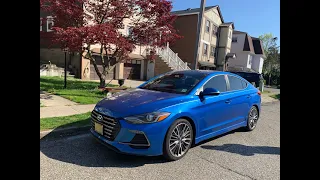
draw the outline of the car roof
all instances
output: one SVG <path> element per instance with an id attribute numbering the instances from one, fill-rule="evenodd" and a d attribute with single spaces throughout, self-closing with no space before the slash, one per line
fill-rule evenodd
<path id="1" fill-rule="evenodd" d="M 208 75 L 212 75 L 225 74 L 229 74 L 234 75 L 233 73 L 229 72 L 222 71 L 210 70 L 184 70 L 180 71 L 173 71 L 173 73 L 182 73 L 188 75 L 201 75 L 199 74 Z"/>

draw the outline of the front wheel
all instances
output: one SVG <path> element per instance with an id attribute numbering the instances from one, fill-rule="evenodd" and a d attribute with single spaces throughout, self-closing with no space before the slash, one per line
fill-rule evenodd
<path id="1" fill-rule="evenodd" d="M 193 130 L 191 125 L 188 120 L 182 119 L 178 119 L 171 125 L 166 135 L 163 149 L 164 153 L 164 157 L 169 160 L 172 161 L 181 159 L 188 151 L 190 149 L 193 139 Z"/>
<path id="2" fill-rule="evenodd" d="M 247 124 L 246 128 L 249 132 L 250 131 L 254 130 L 257 124 L 257 122 L 259 118 L 259 113 L 257 107 L 253 106 L 254 107 L 251 107 L 250 111 L 249 111 Z"/>

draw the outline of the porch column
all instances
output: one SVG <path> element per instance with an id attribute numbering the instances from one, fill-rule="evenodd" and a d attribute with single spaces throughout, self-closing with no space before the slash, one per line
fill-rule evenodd
<path id="1" fill-rule="evenodd" d="M 81 71 L 80 69 L 81 73 L 80 78 L 86 80 L 90 80 L 90 60 L 85 58 L 81 56 L 80 55 L 81 61 Z"/>
<path id="2" fill-rule="evenodd" d="M 115 79 L 123 79 L 124 65 L 124 63 L 118 63 L 117 65 L 116 63 L 115 72 Z"/>
<path id="3" fill-rule="evenodd" d="M 144 69 L 145 65 L 144 67 L 145 59 L 144 59 L 142 60 L 141 61 L 141 69 L 140 76 L 140 80 L 143 80 L 144 78 Z"/>

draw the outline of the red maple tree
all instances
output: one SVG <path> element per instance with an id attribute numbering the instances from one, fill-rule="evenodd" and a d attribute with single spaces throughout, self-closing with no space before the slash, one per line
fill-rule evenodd
<path id="1" fill-rule="evenodd" d="M 176 39 L 181 38 L 173 27 L 175 16 L 170 13 L 172 6 L 170 1 L 164 0 L 40 0 L 40 7 L 42 11 L 49 12 L 53 18 L 54 23 L 52 39 L 52 42 L 59 45 L 63 49 L 67 49 L 73 52 L 80 52 L 82 56 L 90 60 L 94 67 L 100 79 L 100 87 L 104 87 L 107 74 L 111 72 L 117 63 L 128 59 L 128 54 L 137 46 L 147 46 L 151 48 L 165 46 L 166 42 L 174 42 Z M 98 44 L 100 48 L 100 55 L 102 62 L 103 70 L 99 71 L 96 60 L 92 54 L 92 46 Z M 127 34 L 122 34 L 119 30 L 124 28 L 124 19 L 130 19 L 130 29 L 131 33 Z M 111 59 L 115 59 L 116 63 L 111 63 Z"/>

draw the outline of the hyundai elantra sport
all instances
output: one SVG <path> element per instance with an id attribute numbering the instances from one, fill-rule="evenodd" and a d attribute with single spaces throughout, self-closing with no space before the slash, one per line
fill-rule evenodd
<path id="1" fill-rule="evenodd" d="M 97 103 L 91 115 L 92 119 L 92 124 L 91 133 L 97 140 L 116 152 L 137 155 L 153 156 L 162 155 L 169 160 L 177 160 L 182 158 L 187 153 L 191 146 L 205 140 L 222 134 L 241 127 L 246 128 L 249 132 L 256 128 L 260 113 L 261 97 L 260 91 L 240 76 L 228 72 L 197 70 L 188 70 L 184 71 L 174 71 L 163 74 L 153 78 L 138 87 L 113 94 L 103 99 Z"/>

